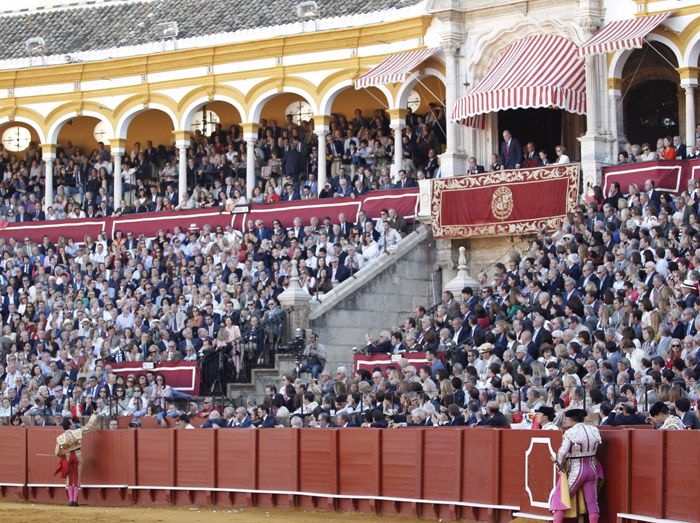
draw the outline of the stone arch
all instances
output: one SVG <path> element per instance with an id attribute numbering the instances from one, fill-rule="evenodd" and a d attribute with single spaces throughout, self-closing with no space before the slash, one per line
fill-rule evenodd
<path id="1" fill-rule="evenodd" d="M 684 32 L 689 31 L 693 31 L 687 34 L 692 34 L 687 42 L 684 50 L 683 59 L 681 63 L 681 67 L 697 67 L 700 61 L 700 18 L 694 20 Z"/>
<path id="2" fill-rule="evenodd" d="M 202 86 L 185 95 L 178 105 L 179 113 L 179 124 L 177 129 L 182 130 L 189 130 L 191 125 L 192 118 L 196 111 L 200 109 L 206 103 L 215 101 L 224 102 L 234 107 L 239 114 L 242 122 L 246 115 L 246 111 L 243 94 L 238 90 L 228 86 L 224 86 L 213 88 L 206 86 Z"/>
<path id="3" fill-rule="evenodd" d="M 349 88 L 354 89 L 354 79 L 347 79 L 332 85 L 324 94 L 319 107 L 319 114 L 329 115 L 332 111 L 332 106 L 337 96 L 343 91 Z M 392 109 L 394 101 L 394 97 L 386 86 L 383 85 L 373 86 L 380 91 L 385 96 L 387 107 Z"/>
<path id="4" fill-rule="evenodd" d="M 149 97 L 140 95 L 127 99 L 118 106 L 115 111 L 116 122 L 114 126 L 115 138 L 126 138 L 128 127 L 134 117 L 143 112 L 150 109 L 156 109 L 165 113 L 170 118 L 174 131 L 178 127 L 177 107 L 174 101 L 169 97 L 162 95 L 152 95 Z"/>
<path id="5" fill-rule="evenodd" d="M 419 84 L 419 80 L 429 77 L 434 77 L 441 81 L 444 87 L 446 84 L 446 79 L 444 74 L 436 68 L 425 68 L 420 74 L 412 75 L 401 85 L 396 95 L 396 108 L 404 108 L 407 106 L 408 98 L 413 89 Z"/>
<path id="6" fill-rule="evenodd" d="M 277 95 L 285 93 L 298 95 L 311 105 L 313 114 L 319 114 L 316 98 L 311 93 L 312 90 L 303 89 L 293 85 L 288 85 L 287 82 L 275 88 L 274 85 L 267 82 L 262 82 L 251 91 L 247 98 L 252 101 L 248 106 L 248 111 L 246 117 L 249 123 L 255 123 L 259 122 L 264 107 L 266 103 Z"/>
<path id="7" fill-rule="evenodd" d="M 48 130 L 46 136 L 47 142 L 53 144 L 57 143 L 58 137 L 61 130 L 65 123 L 74 118 L 82 116 L 87 116 L 95 118 L 107 125 L 114 137 L 114 125 L 110 113 L 96 102 L 73 102 L 58 107 L 47 116 L 47 126 Z"/>
<path id="8" fill-rule="evenodd" d="M 618 51 L 614 53 L 609 65 L 608 73 L 610 78 L 622 78 L 624 67 L 633 53 L 639 49 L 630 50 Z M 675 42 L 668 38 L 662 35 L 654 33 L 650 33 L 646 39 L 651 42 L 658 42 L 664 44 L 674 55 L 679 65 L 683 63 L 683 56 Z"/>
<path id="9" fill-rule="evenodd" d="M 46 135 L 44 126 L 40 123 L 44 120 L 39 114 L 32 110 L 20 107 L 15 109 L 11 108 L 6 108 L 0 111 L 0 125 L 10 122 L 17 122 L 22 123 L 32 128 L 36 133 L 41 143 L 46 143 Z"/>

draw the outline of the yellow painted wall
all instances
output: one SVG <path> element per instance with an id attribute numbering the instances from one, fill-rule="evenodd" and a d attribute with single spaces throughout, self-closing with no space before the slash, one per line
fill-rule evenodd
<path id="1" fill-rule="evenodd" d="M 218 101 L 214 101 L 206 104 L 207 110 L 214 112 L 219 118 L 224 129 L 228 129 L 233 124 L 240 124 L 242 119 L 236 108 L 224 102 Z"/>
<path id="2" fill-rule="evenodd" d="M 428 112 L 429 108 L 427 104 L 435 102 L 443 104 L 445 99 L 445 88 L 441 81 L 436 77 L 431 76 L 421 79 L 422 85 L 419 83 L 413 88 L 421 96 L 421 105 L 417 112 L 422 114 Z"/>
<path id="3" fill-rule="evenodd" d="M 152 140 L 154 147 L 161 145 L 169 146 L 174 143 L 173 128 L 170 118 L 164 112 L 154 109 L 150 109 L 139 114 L 132 120 L 127 131 L 127 148 L 131 149 L 136 141 L 141 143 L 142 148 L 144 148 L 147 140 Z"/>
<path id="4" fill-rule="evenodd" d="M 279 126 L 283 126 L 286 119 L 285 112 L 290 103 L 304 99 L 300 96 L 292 93 L 281 93 L 270 100 L 266 103 L 261 113 L 261 119 L 267 119 L 268 123 L 272 120 L 276 120 Z"/>
<path id="5" fill-rule="evenodd" d="M 85 116 L 70 119 L 64 123 L 59 133 L 57 141 L 58 146 L 66 146 L 69 140 L 74 147 L 78 147 L 84 154 L 89 156 L 93 150 L 97 148 L 97 142 L 94 137 L 94 131 L 95 127 L 100 121 L 96 118 Z"/>
<path id="6" fill-rule="evenodd" d="M 373 87 L 366 89 L 355 90 L 354 87 L 348 87 L 339 93 L 336 97 L 333 103 L 331 112 L 344 115 L 348 119 L 353 119 L 355 109 L 361 109 L 365 118 L 370 118 L 376 109 L 386 109 L 388 105 L 386 98 L 382 92 L 378 89 Z"/>
<path id="7" fill-rule="evenodd" d="M 39 137 L 35 130 L 30 126 L 26 124 L 19 122 L 7 122 L 7 123 L 0 125 L 0 139 L 2 135 L 8 128 L 17 126 L 25 128 L 29 130 L 31 134 L 32 141 L 39 145 L 40 143 Z M 16 154 L 15 152 L 10 154 Z"/>

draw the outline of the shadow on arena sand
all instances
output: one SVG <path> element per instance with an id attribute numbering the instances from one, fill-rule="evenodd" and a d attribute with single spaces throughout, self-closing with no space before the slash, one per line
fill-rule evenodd
<path id="1" fill-rule="evenodd" d="M 315 512 L 296 510 L 271 510 L 243 508 L 137 507 L 112 508 L 83 506 L 76 508 L 57 505 L 46 505 L 27 503 L 4 503 L 0 504 L 3 523 L 44 523 L 48 521 L 52 523 L 95 523 L 95 521 L 108 521 L 112 523 L 140 522 L 151 523 L 205 523 L 232 522 L 259 523 L 277 521 L 288 523 L 314 523 L 343 521 L 347 522 L 374 521 L 389 522 L 408 521 L 408 518 L 370 516 L 362 514 L 345 513 Z"/>

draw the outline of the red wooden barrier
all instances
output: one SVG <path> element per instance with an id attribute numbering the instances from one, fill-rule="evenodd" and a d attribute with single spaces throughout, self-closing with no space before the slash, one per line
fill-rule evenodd
<path id="1" fill-rule="evenodd" d="M 518 515 L 548 518 L 547 500 L 554 481 L 550 453 L 558 448 L 561 432 L 458 428 L 416 428 L 391 430 L 367 429 L 183 430 L 100 430 L 87 434 L 83 446 L 82 503 L 98 505 L 203 504 L 298 507 L 373 512 L 435 518 L 504 522 Z M 647 518 L 700 522 L 700 499 L 697 495 L 698 432 L 665 433 L 651 430 L 622 429 L 601 431 L 604 442 L 599 455 L 607 477 L 601 495 L 602 522 L 615 521 L 620 513 Z M 53 453 L 58 428 L 0 428 L 0 451 L 4 457 L 0 472 L 0 498 L 18 498 L 39 502 L 66 503 L 64 483 L 54 472 L 59 462 Z"/>
<path id="2" fill-rule="evenodd" d="M 58 475 L 53 475 L 60 461 L 54 454 L 56 437 L 63 431 L 58 428 L 29 428 L 27 432 L 27 481 L 28 485 L 27 496 L 29 500 L 40 502 L 55 502 L 64 503 L 66 499 L 65 490 L 65 481 Z"/>
<path id="3" fill-rule="evenodd" d="M 135 467 L 136 489 L 133 497 L 138 504 L 167 504 L 172 503 L 172 492 L 171 487 L 175 486 L 175 437 L 173 429 L 163 429 L 159 430 L 136 430 L 136 458 Z"/>
<path id="4" fill-rule="evenodd" d="M 257 506 L 293 507 L 295 503 L 294 492 L 298 491 L 298 449 L 299 429 L 281 430 L 260 430 L 258 434 L 258 490 L 267 491 L 272 491 L 272 493 L 262 493 L 257 496 Z M 253 430 L 251 429 L 237 429 L 241 430 Z"/>
<path id="5" fill-rule="evenodd" d="M 215 486 L 216 479 L 215 458 L 217 453 L 215 437 L 215 430 L 175 430 L 175 437 L 176 448 L 175 457 L 175 484 L 178 488 L 174 493 L 175 502 L 179 505 L 212 505 L 212 490 Z"/>
<path id="6" fill-rule="evenodd" d="M 629 505 L 630 455 L 631 450 L 630 437 L 632 430 L 600 430 L 603 443 L 599 451 L 598 456 L 603 467 L 605 478 L 599 498 L 601 502 L 601 517 L 608 521 L 615 521 L 617 512 L 630 513 Z"/>
<path id="7" fill-rule="evenodd" d="M 27 482 L 27 447 L 26 430 L 22 428 L 12 427 L 0 427 L 0 454 L 2 461 L 2 466 L 0 466 L 0 499 L 9 500 L 17 500 L 24 499 L 25 495 L 25 486 Z"/>
<path id="8" fill-rule="evenodd" d="M 136 443 L 136 430 L 99 430 L 90 432 L 85 435 L 82 448 L 83 464 L 81 498 L 81 502 L 93 505 L 110 506 L 120 506 L 129 505 L 133 503 L 128 487 L 135 482 L 134 466 Z"/>
<path id="9" fill-rule="evenodd" d="M 631 432 L 630 479 L 630 512 L 637 515 L 647 516 L 657 518 L 663 518 L 664 462 L 664 441 L 665 431 L 636 431 Z"/>
<path id="10" fill-rule="evenodd" d="M 329 430 L 317 429 L 315 430 L 304 430 L 299 433 L 299 491 L 324 494 L 338 494 L 338 459 L 337 430 Z M 331 510 L 334 508 L 334 498 L 330 497 L 314 496 L 315 497 L 300 496 L 297 501 L 299 506 L 303 508 Z"/>
<path id="11" fill-rule="evenodd" d="M 443 501 L 453 501 L 460 500 L 462 472 L 462 429 L 451 430 L 425 429 L 423 444 L 423 459 L 422 490 L 424 499 Z M 454 505 L 444 504 L 424 504 L 422 514 L 425 517 L 443 519 L 456 519 L 460 513 Z"/>
<path id="12" fill-rule="evenodd" d="M 697 435 L 692 431 L 682 431 L 675 432 L 671 431 L 665 434 L 665 442 L 663 482 L 665 495 L 664 504 L 664 517 L 672 520 L 691 521 L 697 518 L 700 513 L 700 497 L 697 489 L 689 486 L 689 479 L 697 477 L 700 466 L 700 454 L 698 450 Z"/>
<path id="13" fill-rule="evenodd" d="M 383 431 L 381 441 L 381 496 L 386 497 L 418 500 L 423 498 L 422 490 L 423 460 L 423 441 L 424 429 L 415 428 L 404 430 Z M 421 508 L 417 502 L 382 502 L 381 511 L 385 514 L 395 513 L 403 515 L 418 516 Z"/>
<path id="14" fill-rule="evenodd" d="M 257 490 L 257 462 L 258 458 L 257 445 L 257 430 L 232 429 L 230 430 L 217 430 L 216 477 L 216 488 L 221 489 L 233 489 L 228 492 L 216 492 L 216 503 L 220 505 L 247 506 L 253 506 L 254 502 L 252 491 Z"/>
<path id="15" fill-rule="evenodd" d="M 339 430 L 339 493 L 349 497 L 340 499 L 338 505 L 343 510 L 358 510 L 364 512 L 377 512 L 376 498 L 380 493 L 381 459 L 381 449 L 380 445 L 382 429 Z M 366 496 L 371 499 L 363 499 L 358 496 Z"/>

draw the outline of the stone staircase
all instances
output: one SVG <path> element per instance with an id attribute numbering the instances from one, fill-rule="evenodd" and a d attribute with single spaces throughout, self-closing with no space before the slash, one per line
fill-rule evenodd
<path id="1" fill-rule="evenodd" d="M 434 241 L 427 226 L 419 224 L 416 230 L 401 240 L 393 252 L 384 253 L 356 275 L 335 287 L 331 292 L 311 301 L 309 318 L 310 326 L 318 335 L 328 354 L 326 369 L 334 375 L 336 367 L 342 365 L 352 369 L 353 361 L 352 347 L 364 345 L 365 332 L 376 338 L 378 331 L 401 325 L 405 318 L 413 314 L 417 306 L 433 304 L 440 297 L 441 287 L 440 274 L 433 271 L 430 242 Z M 286 354 L 276 354 L 274 368 L 253 369 L 251 383 L 232 383 L 227 386 L 227 395 L 237 404 L 244 404 L 248 396 L 254 396 L 261 402 L 267 385 L 274 384 L 279 388 L 283 374 L 292 372 L 295 366 L 294 358 Z"/>
<path id="2" fill-rule="evenodd" d="M 376 338 L 378 331 L 402 324 L 406 317 L 412 315 L 418 305 L 430 306 L 440 297 L 441 282 L 438 273 L 434 273 L 430 242 L 434 241 L 427 226 L 418 225 L 415 231 L 402 239 L 393 253 L 384 253 L 356 275 L 340 284 L 319 299 L 311 301 L 310 325 L 328 352 L 327 369 L 334 373 L 337 366 L 342 365 L 352 368 L 353 361 L 352 347 L 365 345 L 365 332 Z"/>

